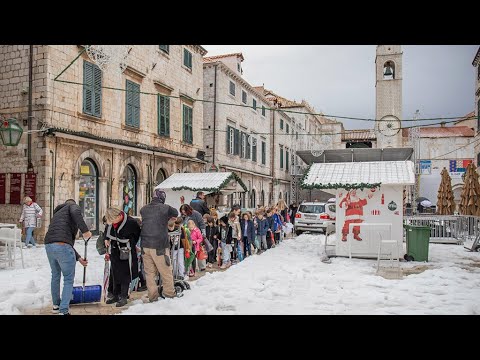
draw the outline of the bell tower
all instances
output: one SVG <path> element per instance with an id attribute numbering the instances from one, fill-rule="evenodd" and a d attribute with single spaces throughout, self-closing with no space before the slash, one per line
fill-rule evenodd
<path id="1" fill-rule="evenodd" d="M 401 129 L 402 109 L 402 72 L 403 68 L 402 59 L 402 51 L 400 45 L 378 45 L 376 49 L 376 57 L 375 61 L 376 65 L 376 117 L 375 128 L 377 136 L 377 148 L 398 147 L 402 147 L 402 133 Z"/>

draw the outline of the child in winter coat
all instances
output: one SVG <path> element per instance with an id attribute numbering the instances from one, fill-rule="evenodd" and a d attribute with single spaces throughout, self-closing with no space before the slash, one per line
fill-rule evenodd
<path id="1" fill-rule="evenodd" d="M 254 242 L 255 238 L 255 231 L 253 222 L 251 218 L 250 212 L 247 212 L 242 215 L 242 219 L 240 223 L 240 226 L 242 230 L 243 236 L 243 246 L 244 256 L 247 257 L 247 251 L 249 256 L 252 255 L 251 250 L 251 244 Z"/>
<path id="2" fill-rule="evenodd" d="M 267 237 L 267 243 L 268 249 L 274 247 L 275 247 L 274 235 L 274 227 L 273 210 L 272 208 L 268 208 L 267 212 L 267 216 L 266 218 L 268 226 Z"/>
<path id="3" fill-rule="evenodd" d="M 242 249 L 242 245 L 241 241 L 242 237 L 240 224 L 237 216 L 233 210 L 229 215 L 228 218 L 228 224 L 231 229 L 231 235 L 233 251 L 232 252 L 232 260 L 237 261 L 237 257 L 238 255 L 242 256 L 242 254 L 238 254 L 238 248 Z M 229 228 L 229 232 L 230 234 L 230 230 Z"/>
<path id="4" fill-rule="evenodd" d="M 212 216 L 207 215 L 206 224 L 207 222 L 206 233 L 206 237 L 213 247 L 213 249 L 208 253 L 207 266 L 207 267 L 211 268 L 215 262 L 217 249 L 218 247 L 218 228 L 219 227 L 215 226 L 214 221 Z"/>
<path id="5" fill-rule="evenodd" d="M 201 250 L 203 239 L 202 233 L 193 220 L 189 220 L 187 224 L 190 231 L 190 235 L 192 242 L 192 243 L 195 248 L 196 253 L 197 253 Z M 206 267 L 206 265 L 205 260 L 201 260 L 197 258 L 197 263 L 200 270 L 201 271 L 205 271 Z"/>
<path id="6" fill-rule="evenodd" d="M 256 220 L 257 225 L 256 228 L 256 235 L 261 243 L 262 248 L 265 250 L 267 249 L 267 244 L 266 240 L 267 234 L 269 227 L 268 220 L 264 217 L 265 213 L 262 211 L 258 213 Z"/>
<path id="7" fill-rule="evenodd" d="M 221 269 L 228 268 L 231 264 L 230 260 L 231 246 L 231 239 L 232 239 L 231 235 L 232 229 L 228 225 L 228 216 L 224 216 L 219 219 L 219 230 L 220 240 L 222 255 L 222 262 Z M 227 243 L 229 239 L 230 243 Z"/>

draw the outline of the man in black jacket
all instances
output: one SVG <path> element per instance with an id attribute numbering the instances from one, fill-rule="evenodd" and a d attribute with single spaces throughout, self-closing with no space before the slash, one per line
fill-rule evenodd
<path id="1" fill-rule="evenodd" d="M 178 215 L 178 211 L 165 203 L 166 195 L 164 191 L 160 189 L 156 189 L 154 193 L 154 197 L 150 204 L 145 205 L 140 211 L 142 220 L 141 239 L 142 251 L 147 288 L 149 301 L 152 302 L 158 300 L 159 294 L 155 278 L 158 270 L 163 287 L 163 296 L 171 298 L 176 296 L 174 285 L 172 269 L 170 257 L 170 248 L 167 225 L 170 218 L 176 218 Z"/>
<path id="2" fill-rule="evenodd" d="M 73 284 L 75 276 L 75 269 L 76 261 L 79 261 L 83 266 L 87 266 L 87 261 L 81 257 L 74 248 L 74 244 L 79 228 L 83 234 L 84 238 L 89 238 L 93 235 L 89 230 L 82 216 L 80 208 L 73 199 L 69 199 L 63 204 L 56 207 L 45 238 L 45 247 L 50 265 L 52 274 L 51 285 L 51 291 L 53 306 L 52 313 L 59 313 L 63 315 L 69 315 L 69 305 L 72 298 L 73 290 Z M 64 280 L 62 295 L 60 298 L 60 279 L 62 273 Z"/>
<path id="3" fill-rule="evenodd" d="M 199 212 L 202 216 L 205 214 L 209 214 L 210 216 L 210 211 L 205 201 L 205 195 L 202 191 L 198 191 L 200 192 L 197 192 L 197 197 L 190 202 L 190 206 L 195 210 Z"/>

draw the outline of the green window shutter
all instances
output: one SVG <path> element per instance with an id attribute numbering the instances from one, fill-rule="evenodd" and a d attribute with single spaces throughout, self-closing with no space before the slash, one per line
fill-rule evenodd
<path id="1" fill-rule="evenodd" d="M 231 142 L 230 133 L 232 127 L 227 125 L 226 140 L 226 153 L 229 154 L 230 154 L 230 146 Z"/>
<path id="2" fill-rule="evenodd" d="M 286 169 L 288 172 L 289 168 L 289 151 L 286 151 L 285 156 L 285 161 Z"/>
<path id="3" fill-rule="evenodd" d="M 93 115 L 101 118 L 102 106 L 102 72 L 100 68 L 96 65 L 94 65 L 93 68 L 93 76 L 94 80 L 93 93 Z"/>
<path id="4" fill-rule="evenodd" d="M 251 138 L 251 136 L 250 135 L 246 135 L 246 158 L 249 159 L 250 159 L 251 155 L 251 150 L 250 146 L 249 141 Z"/>
<path id="5" fill-rule="evenodd" d="M 289 131 L 289 124 L 286 124 L 286 132 L 288 135 Z"/>
<path id="6" fill-rule="evenodd" d="M 265 116 L 266 110 L 265 112 L 266 108 L 265 110 L 265 106 L 262 105 L 262 116 Z"/>
<path id="7" fill-rule="evenodd" d="M 93 107 L 92 109 L 93 101 L 93 87 L 94 79 L 93 68 L 93 64 L 86 61 L 84 61 L 83 74 L 83 113 L 93 115 Z"/>
<path id="8" fill-rule="evenodd" d="M 254 142 L 253 146 L 252 144 L 252 161 L 256 162 L 257 160 L 257 142 Z"/>
<path id="9" fill-rule="evenodd" d="M 183 141 L 192 144 L 193 142 L 193 118 L 192 120 L 193 113 L 193 109 L 185 105 L 183 105 Z"/>
<path id="10" fill-rule="evenodd" d="M 139 128 L 140 120 L 140 85 L 126 79 L 126 125 L 134 127 Z"/>
<path id="11" fill-rule="evenodd" d="M 283 148 L 284 147 L 280 146 L 280 168 L 283 169 Z"/>
<path id="12" fill-rule="evenodd" d="M 191 52 L 184 48 L 184 65 L 189 68 L 192 69 L 192 56 Z"/>
<path id="13" fill-rule="evenodd" d="M 253 108 L 256 112 L 257 104 L 257 103 L 255 99 L 253 99 Z"/>
<path id="14" fill-rule="evenodd" d="M 240 153 L 240 133 L 239 129 L 234 129 L 234 155 L 239 155 Z"/>
<path id="15" fill-rule="evenodd" d="M 280 129 L 282 129 L 283 131 L 284 125 L 283 119 L 280 119 Z"/>
<path id="16" fill-rule="evenodd" d="M 245 104 L 247 104 L 247 94 L 246 92 L 242 90 L 242 102 Z"/>
<path id="17" fill-rule="evenodd" d="M 166 136 L 170 136 L 169 130 L 170 130 L 169 122 L 170 110 L 170 98 L 158 94 L 158 131 L 159 135 Z"/>
<path id="18" fill-rule="evenodd" d="M 262 141 L 261 147 L 261 151 L 262 163 L 264 166 L 266 163 L 266 143 Z"/>
<path id="19" fill-rule="evenodd" d="M 129 126 L 133 126 L 133 110 L 132 101 L 133 103 L 131 88 L 131 83 L 128 79 L 126 82 L 126 125 Z"/>

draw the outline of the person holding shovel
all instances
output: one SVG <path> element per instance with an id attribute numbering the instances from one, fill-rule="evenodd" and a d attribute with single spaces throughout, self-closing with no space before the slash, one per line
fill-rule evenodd
<path id="1" fill-rule="evenodd" d="M 80 208 L 73 199 L 68 199 L 65 203 L 56 207 L 44 241 L 47 255 L 50 264 L 52 276 L 51 281 L 51 291 L 53 306 L 52 312 L 64 315 L 70 315 L 69 310 L 69 305 L 72 298 L 76 261 L 79 261 L 83 266 L 87 266 L 88 261 L 82 258 L 74 248 L 75 238 L 80 228 L 84 238 L 89 238 L 93 235 L 89 230 L 82 216 Z M 62 274 L 64 281 L 62 295 L 60 298 L 60 280 Z"/>

